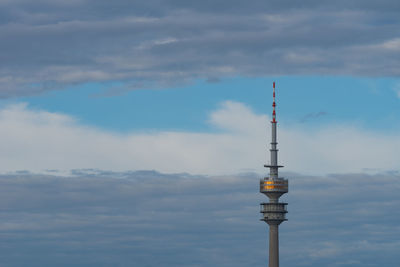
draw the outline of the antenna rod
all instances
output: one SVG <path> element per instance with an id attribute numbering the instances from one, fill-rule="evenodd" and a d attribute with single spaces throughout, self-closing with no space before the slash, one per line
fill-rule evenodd
<path id="1" fill-rule="evenodd" d="M 272 133 L 271 147 L 270 151 L 271 155 L 271 160 L 270 165 L 271 163 L 270 172 L 270 178 L 273 179 L 277 179 L 278 177 L 278 159 L 277 138 L 277 129 L 276 112 L 275 107 L 276 109 L 275 92 L 275 82 L 273 82 L 273 103 L 272 105 L 273 109 L 271 125 Z"/>
<path id="2" fill-rule="evenodd" d="M 276 123 L 276 113 L 275 109 L 276 105 L 275 98 L 275 80 L 273 83 L 273 102 L 272 107 L 273 105 L 273 111 L 272 116 L 273 114 L 273 120 L 272 122 Z"/>

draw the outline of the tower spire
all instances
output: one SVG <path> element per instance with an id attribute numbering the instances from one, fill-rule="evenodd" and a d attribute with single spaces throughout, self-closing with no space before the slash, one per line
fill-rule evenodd
<path id="1" fill-rule="evenodd" d="M 276 99 L 275 86 L 275 82 L 273 82 L 273 101 L 272 105 L 273 109 L 272 113 L 271 130 L 271 138 L 270 159 L 270 165 L 263 165 L 266 167 L 270 168 L 270 174 L 269 179 L 274 180 L 278 178 L 278 169 L 284 166 L 279 166 L 278 163 L 277 134 L 277 130 L 276 109 Z"/>

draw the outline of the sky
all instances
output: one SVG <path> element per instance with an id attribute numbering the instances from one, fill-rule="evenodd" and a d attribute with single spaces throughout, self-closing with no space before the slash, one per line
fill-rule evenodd
<path id="1" fill-rule="evenodd" d="M 0 181 L 1 185 L 0 266 L 265 266 L 267 261 L 267 227 L 259 221 L 258 204 L 268 200 L 258 192 L 258 180 L 268 173 L 262 166 L 268 162 L 272 95 L 272 82 L 276 81 L 279 161 L 284 167 L 281 175 L 289 179 L 289 192 L 282 200 L 288 202 L 289 221 L 281 225 L 281 266 L 398 266 L 399 217 L 394 211 L 400 202 L 397 191 L 400 185 L 400 4 L 396 1 L 238 1 L 234 0 L 192 1 L 182 0 L 114 1 L 92 0 L 50 1 L 0 0 Z"/>

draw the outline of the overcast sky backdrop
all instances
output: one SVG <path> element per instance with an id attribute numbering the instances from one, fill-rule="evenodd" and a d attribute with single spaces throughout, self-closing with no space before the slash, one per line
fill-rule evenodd
<path id="1" fill-rule="evenodd" d="M 318 1 L 156 0 L 138 1 L 70 0 L 0 0 L 0 253 L 0 266 L 265 266 L 267 261 L 267 226 L 259 221 L 258 203 L 267 199 L 258 193 L 258 179 L 267 173 L 263 166 L 268 160 L 272 81 L 277 83 L 279 161 L 285 166 L 283 175 L 290 180 L 290 193 L 282 199 L 289 202 L 289 220 L 281 226 L 281 265 L 287 266 L 398 266 L 399 233 L 400 141 L 400 1 Z"/>

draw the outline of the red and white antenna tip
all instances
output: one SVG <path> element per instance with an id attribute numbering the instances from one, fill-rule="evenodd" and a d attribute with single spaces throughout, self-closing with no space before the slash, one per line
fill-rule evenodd
<path id="1" fill-rule="evenodd" d="M 275 123 L 276 123 L 276 113 L 275 109 L 276 105 L 275 100 L 275 80 L 273 83 L 273 102 L 272 107 L 273 105 L 273 111 L 272 116 L 273 114 L 273 118 L 272 122 Z"/>

